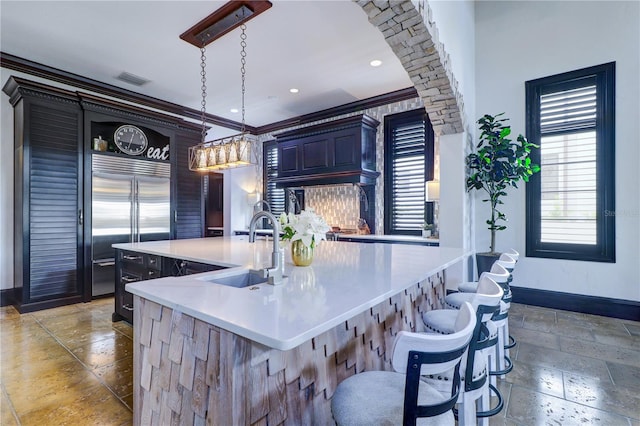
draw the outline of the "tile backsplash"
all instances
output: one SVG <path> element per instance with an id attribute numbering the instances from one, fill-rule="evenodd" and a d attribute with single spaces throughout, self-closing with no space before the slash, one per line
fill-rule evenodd
<path id="1" fill-rule="evenodd" d="M 344 185 L 335 185 L 325 186 L 305 187 L 305 208 L 313 208 L 316 213 L 323 217 L 329 226 L 337 226 L 341 228 L 356 229 L 360 215 L 360 192 L 356 186 L 348 184 Z"/>

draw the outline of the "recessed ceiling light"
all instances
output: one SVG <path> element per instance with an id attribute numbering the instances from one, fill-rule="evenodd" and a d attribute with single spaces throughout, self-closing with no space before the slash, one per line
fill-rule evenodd
<path id="1" fill-rule="evenodd" d="M 382 62 L 383 61 L 375 59 L 377 60 L 372 60 L 370 63 L 371 66 L 373 67 L 377 67 L 383 64 L 382 63 Z"/>
<path id="2" fill-rule="evenodd" d="M 231 108 L 230 111 L 232 113 L 237 113 L 240 111 L 236 108 Z"/>
<path id="3" fill-rule="evenodd" d="M 298 93 L 299 91 L 300 90 L 296 88 L 292 88 L 288 90 L 291 92 L 289 93 Z"/>

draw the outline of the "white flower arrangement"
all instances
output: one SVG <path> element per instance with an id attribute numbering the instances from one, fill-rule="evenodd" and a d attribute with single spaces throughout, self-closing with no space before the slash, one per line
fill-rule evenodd
<path id="1" fill-rule="evenodd" d="M 302 210 L 299 215 L 281 213 L 279 220 L 283 233 L 282 240 L 295 241 L 300 239 L 305 246 L 312 248 L 322 240 L 326 240 L 326 233 L 330 231 L 330 228 L 321 216 L 317 215 L 313 209 Z"/>

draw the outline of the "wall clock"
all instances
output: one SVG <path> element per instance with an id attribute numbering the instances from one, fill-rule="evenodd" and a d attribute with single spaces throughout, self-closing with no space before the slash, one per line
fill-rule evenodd
<path id="1" fill-rule="evenodd" d="M 139 128 L 133 125 L 123 125 L 118 127 L 114 133 L 114 142 L 119 149 L 123 152 L 130 155 L 140 155 L 148 148 L 148 139 L 144 132 Z"/>

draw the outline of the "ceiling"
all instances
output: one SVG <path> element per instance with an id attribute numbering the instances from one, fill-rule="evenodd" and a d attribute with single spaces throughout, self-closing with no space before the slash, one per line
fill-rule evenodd
<path id="1" fill-rule="evenodd" d="M 179 35 L 223 5 L 223 1 L 2 1 L 0 6 L 1 30 L 0 47 L 3 52 L 133 91 L 199 110 L 201 101 L 200 50 L 180 39 Z M 347 0 L 333 1 L 273 1 L 273 6 L 247 23 L 246 92 L 246 124 L 260 126 L 402 89 L 412 86 L 410 79 L 378 29 L 369 23 L 365 12 L 357 4 Z M 241 109 L 240 46 L 240 28 L 207 45 L 207 112 L 240 123 L 242 114 L 230 112 L 232 108 Z M 135 86 L 116 79 L 124 71 L 151 81 L 141 86 Z M 368 63 L 376 58 L 383 64 L 374 68 Z M 226 136 L 234 131 L 216 129 Z M 296 95 L 288 91 L 294 87 L 300 90 Z"/>

